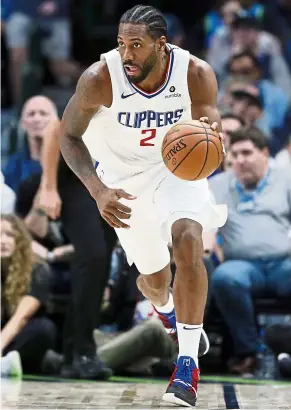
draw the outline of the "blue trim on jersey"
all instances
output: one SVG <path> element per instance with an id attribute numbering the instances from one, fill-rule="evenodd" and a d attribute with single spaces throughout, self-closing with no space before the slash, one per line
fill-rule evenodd
<path id="1" fill-rule="evenodd" d="M 169 82 L 172 72 L 174 60 L 174 54 L 173 50 L 176 48 L 172 48 L 171 50 L 170 48 L 170 60 L 168 72 L 167 79 L 163 87 L 162 88 L 153 93 L 147 93 L 138 88 L 132 83 L 130 83 L 133 88 L 140 94 L 145 97 L 150 99 L 156 96 L 162 92 L 167 86 Z"/>

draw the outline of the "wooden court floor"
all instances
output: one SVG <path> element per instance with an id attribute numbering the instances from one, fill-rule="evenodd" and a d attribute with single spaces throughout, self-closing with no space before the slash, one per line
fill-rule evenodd
<path id="1" fill-rule="evenodd" d="M 78 381 L 62 382 L 51 379 L 43 381 L 34 379 L 26 380 L 1 380 L 1 409 L 12 409 L 155 409 L 174 409 L 179 407 L 169 405 L 161 400 L 167 385 L 167 381 L 155 380 L 151 381 L 120 380 L 116 377 L 114 382 L 84 382 Z M 291 409 L 291 383 L 247 380 L 241 381 L 237 379 L 221 380 L 215 376 L 213 380 L 209 377 L 199 384 L 199 394 L 196 408 L 209 410 L 220 409 L 243 409 L 247 410 L 254 409 Z"/>

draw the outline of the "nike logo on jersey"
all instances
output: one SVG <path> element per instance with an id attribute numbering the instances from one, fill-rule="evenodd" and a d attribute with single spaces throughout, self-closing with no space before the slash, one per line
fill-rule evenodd
<path id="1" fill-rule="evenodd" d="M 124 99 L 125 99 L 137 93 L 138 92 L 136 92 L 129 94 L 125 95 L 124 93 L 121 94 L 121 98 Z"/>

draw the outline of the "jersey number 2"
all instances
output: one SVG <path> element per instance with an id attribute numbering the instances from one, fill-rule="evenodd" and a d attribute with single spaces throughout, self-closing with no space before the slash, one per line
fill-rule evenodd
<path id="1" fill-rule="evenodd" d="M 146 134 L 145 135 L 149 134 L 149 136 L 140 140 L 140 146 L 154 146 L 154 144 L 147 141 L 154 139 L 156 136 L 156 129 L 144 129 L 146 130 L 142 130 L 142 134 Z"/>

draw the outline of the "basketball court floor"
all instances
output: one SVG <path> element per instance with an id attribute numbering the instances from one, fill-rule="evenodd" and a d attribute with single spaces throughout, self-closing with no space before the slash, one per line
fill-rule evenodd
<path id="1" fill-rule="evenodd" d="M 168 382 L 164 380 L 155 380 L 125 379 L 115 377 L 109 382 L 89 382 L 73 381 L 67 382 L 48 379 L 41 381 L 34 378 L 21 381 L 1 380 L 1 409 L 88 409 L 174 409 L 179 407 L 169 405 L 161 400 Z M 291 409 L 291 383 L 274 381 L 257 381 L 253 379 L 247 380 L 214 377 L 205 377 L 200 384 L 199 395 L 196 407 L 199 410 L 205 409 L 209 410 L 220 409 L 243 409 L 247 410 L 254 409 Z"/>

